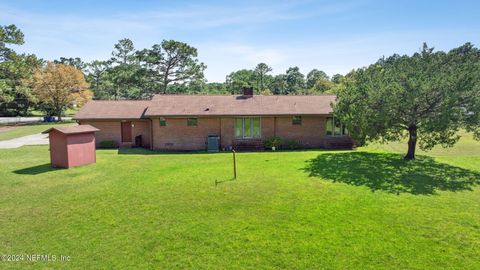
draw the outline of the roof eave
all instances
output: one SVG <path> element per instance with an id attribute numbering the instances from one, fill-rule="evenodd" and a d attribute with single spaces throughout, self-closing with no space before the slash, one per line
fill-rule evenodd
<path id="1" fill-rule="evenodd" d="M 71 119 L 74 120 L 144 120 L 148 119 L 144 117 L 140 118 L 128 118 L 124 117 L 124 118 L 117 117 L 113 118 L 101 117 L 85 117 L 77 118 L 75 117 Z"/>
<path id="2" fill-rule="evenodd" d="M 244 114 L 149 114 L 144 116 L 148 118 L 153 117 L 195 117 L 200 116 L 221 117 L 231 117 L 252 116 L 267 116 L 271 117 L 280 116 L 328 116 L 333 114 L 333 112 L 329 112 L 331 113 L 294 113 L 272 114 L 248 114 L 250 113 Z"/>
<path id="3" fill-rule="evenodd" d="M 56 128 L 50 128 L 50 129 L 43 131 L 42 134 L 47 134 L 54 130 L 63 134 L 79 134 L 95 132 L 101 131 L 98 129 L 94 129 L 81 131 L 69 132 L 64 132 Z"/>

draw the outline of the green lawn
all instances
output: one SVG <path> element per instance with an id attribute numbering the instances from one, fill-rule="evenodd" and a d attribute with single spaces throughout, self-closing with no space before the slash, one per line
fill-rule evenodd
<path id="1" fill-rule="evenodd" d="M 461 156 L 480 156 L 480 142 L 473 139 L 472 133 L 463 132 L 463 131 L 459 133 L 461 136 L 460 140 L 452 147 L 443 148 L 443 147 L 439 145 L 434 147 L 431 151 L 422 151 L 417 146 L 417 154 L 433 156 L 437 157 L 444 156 L 456 157 Z M 386 144 L 371 144 L 366 147 L 362 148 L 366 150 L 383 151 L 406 154 L 407 150 L 407 142 L 406 140 L 402 142 L 393 142 Z"/>
<path id="2" fill-rule="evenodd" d="M 20 137 L 34 134 L 42 132 L 50 128 L 50 127 L 57 126 L 72 125 L 76 122 L 70 121 L 63 121 L 65 122 L 55 123 L 39 123 L 31 124 L 20 126 L 16 126 L 15 128 L 5 131 L 0 130 L 0 141 L 13 139 L 16 138 Z"/>
<path id="3" fill-rule="evenodd" d="M 71 116 L 73 116 L 81 109 L 77 108 L 67 108 L 63 114 L 63 115 L 68 117 Z M 42 111 L 37 110 L 33 110 L 29 112 L 29 116 L 42 116 L 42 117 L 46 115 L 46 113 Z"/>
<path id="4" fill-rule="evenodd" d="M 163 154 L 141 150 L 98 150 L 96 164 L 65 170 L 56 170 L 49 167 L 48 146 L 32 146 L 0 151 L 0 254 L 46 254 L 71 256 L 71 262 L 0 262 L 1 269 L 57 268 L 72 269 L 350 269 L 480 269 L 480 143 L 473 143 L 466 155 L 423 156 L 412 162 L 403 162 L 402 155 L 369 148 L 355 151 L 317 151 L 237 153 L 238 179 L 232 182 L 232 161 L 230 153 L 210 154 Z M 216 185 L 214 181 L 226 181 Z"/>

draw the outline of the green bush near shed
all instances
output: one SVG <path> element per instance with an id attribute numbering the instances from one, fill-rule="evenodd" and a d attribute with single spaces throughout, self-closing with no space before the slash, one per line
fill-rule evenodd
<path id="1" fill-rule="evenodd" d="M 100 142 L 99 147 L 99 148 L 108 149 L 117 148 L 118 146 L 116 142 L 112 140 L 108 140 Z"/>

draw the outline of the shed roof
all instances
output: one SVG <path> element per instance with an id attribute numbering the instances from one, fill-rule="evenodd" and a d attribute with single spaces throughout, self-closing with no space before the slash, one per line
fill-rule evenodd
<path id="1" fill-rule="evenodd" d="M 200 96 L 190 95 L 155 95 L 150 106 L 146 109 L 145 116 L 224 116 L 247 115 L 323 115 L 332 113 L 331 103 L 335 102 L 336 96 L 332 95 L 304 96 L 288 96 L 272 95 L 270 96 L 256 95 L 250 97 L 238 95 L 204 95 Z"/>
<path id="2" fill-rule="evenodd" d="M 92 100 L 85 104 L 82 109 L 72 118 L 76 120 L 85 119 L 139 119 L 143 118 L 143 114 L 151 102 L 150 100 L 126 100 L 114 101 L 110 100 L 108 101 Z"/>
<path id="3" fill-rule="evenodd" d="M 48 133 L 52 131 L 53 130 L 55 130 L 64 134 L 75 134 L 82 133 L 95 132 L 100 130 L 90 125 L 86 124 L 87 125 L 77 125 L 67 126 L 53 127 L 41 133 Z"/>

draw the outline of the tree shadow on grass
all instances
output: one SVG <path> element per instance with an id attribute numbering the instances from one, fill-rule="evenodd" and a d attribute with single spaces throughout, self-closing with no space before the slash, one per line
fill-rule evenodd
<path id="1" fill-rule="evenodd" d="M 14 173 L 18 174 L 22 174 L 35 175 L 52 171 L 59 170 L 61 169 L 59 168 L 53 168 L 50 163 L 46 163 L 48 164 L 44 164 L 26 168 L 21 169 L 13 171 Z"/>
<path id="2" fill-rule="evenodd" d="M 404 161 L 400 154 L 357 152 L 350 152 L 346 153 L 327 153 L 318 155 L 316 158 L 309 160 L 305 170 L 313 177 L 318 177 L 335 182 L 340 182 L 358 186 L 367 186 L 373 191 L 381 190 L 396 194 L 405 193 L 420 195 L 436 194 L 437 190 L 444 191 L 455 191 L 472 190 L 472 188 L 480 183 L 480 173 L 442 163 L 437 162 L 432 158 L 424 156 L 419 156 L 415 161 Z"/>

